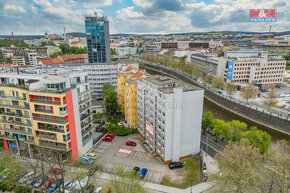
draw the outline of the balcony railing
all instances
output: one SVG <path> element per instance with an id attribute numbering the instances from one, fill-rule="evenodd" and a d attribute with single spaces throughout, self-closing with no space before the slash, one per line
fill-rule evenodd
<path id="1" fill-rule="evenodd" d="M 91 112 L 89 113 L 88 113 L 81 115 L 81 121 L 82 121 L 87 118 L 93 115 L 95 113 Z"/>
<path id="2" fill-rule="evenodd" d="M 67 124 L 68 122 L 68 120 L 55 119 L 51 119 L 40 117 L 35 117 L 32 119 L 39 121 L 47 122 L 61 124 Z"/>
<path id="3" fill-rule="evenodd" d="M 32 125 L 30 124 L 25 123 L 18 121 L 14 121 L 0 120 L 1 123 L 12 125 L 21 126 L 28 127 L 32 127 Z"/>
<path id="4" fill-rule="evenodd" d="M 17 139 L 16 138 L 12 136 L 2 135 L 0 135 L 0 139 L 13 140 L 13 141 Z"/>
<path id="5" fill-rule="evenodd" d="M 35 109 L 36 112 L 49 113 L 53 114 L 53 110 L 37 109 Z"/>
<path id="6" fill-rule="evenodd" d="M 16 109 L 20 109 L 29 110 L 29 106 L 15 105 L 4 104 L 0 103 L 0 107 L 9 108 Z"/>
<path id="7" fill-rule="evenodd" d="M 57 137 L 53 136 L 49 136 L 44 134 L 45 135 L 37 135 L 38 138 L 42 139 L 46 139 L 53 140 L 57 141 Z"/>
<path id="8" fill-rule="evenodd" d="M 85 123 L 81 124 L 81 128 L 83 129 L 87 127 L 87 126 L 93 122 L 93 119 L 91 120 L 87 123 Z"/>
<path id="9" fill-rule="evenodd" d="M 67 146 L 61 145 L 57 145 L 50 143 L 41 143 L 40 146 L 46 148 L 50 148 L 64 151 L 68 151 L 72 148 L 67 149 Z"/>
<path id="10" fill-rule="evenodd" d="M 49 131 L 58 132 L 65 133 L 65 130 L 64 129 L 60 129 L 56 127 L 46 126 L 38 126 L 38 129 L 36 130 L 42 130 Z"/>
<path id="11" fill-rule="evenodd" d="M 82 140 L 83 145 L 86 145 L 91 139 L 92 141 L 93 136 L 94 138 L 95 133 L 94 132 L 87 138 Z"/>
<path id="12" fill-rule="evenodd" d="M 91 108 L 91 106 L 89 105 L 83 108 L 80 108 L 80 113 L 81 113 Z"/>
<path id="13" fill-rule="evenodd" d="M 93 98 L 89 97 L 88 97 L 84 99 L 79 102 L 79 104 L 81 104 L 85 103 Z"/>
<path id="14" fill-rule="evenodd" d="M 57 105 L 61 105 L 61 102 L 50 101 L 37 99 L 30 99 L 30 102 L 37 103 L 48 104 Z"/>
<path id="15" fill-rule="evenodd" d="M 33 136 L 32 131 L 30 132 L 24 131 L 26 130 L 19 129 L 5 128 L 0 128 L 0 131 L 3 131 L 12 133 L 24 135 Z"/>
<path id="16" fill-rule="evenodd" d="M 6 95 L 0 95 L 0 99 L 16 100 L 19 101 L 25 101 L 28 99 L 21 97 L 12 96 Z"/>
<path id="17" fill-rule="evenodd" d="M 89 133 L 89 132 L 93 130 L 93 127 L 90 127 L 86 129 L 81 131 L 82 136 L 84 136 Z"/>
<path id="18" fill-rule="evenodd" d="M 29 115 L 22 114 L 24 113 L 12 113 L 4 112 L 0 112 L 0 115 L 3 115 L 13 117 L 27 118 L 31 118 L 30 117 Z"/>

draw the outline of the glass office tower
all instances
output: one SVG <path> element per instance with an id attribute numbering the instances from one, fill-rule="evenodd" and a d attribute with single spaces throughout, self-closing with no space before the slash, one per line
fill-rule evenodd
<path id="1" fill-rule="evenodd" d="M 110 47 L 109 26 L 109 22 L 106 17 L 95 14 L 95 16 L 87 16 L 85 20 L 85 24 L 87 41 L 88 55 L 89 63 L 110 63 L 111 61 Z"/>

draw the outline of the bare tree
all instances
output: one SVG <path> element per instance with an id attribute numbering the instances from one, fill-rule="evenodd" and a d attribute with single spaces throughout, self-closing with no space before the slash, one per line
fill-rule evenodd
<path id="1" fill-rule="evenodd" d="M 249 83 L 246 87 L 242 88 L 240 93 L 243 98 L 246 99 L 246 100 L 248 104 L 248 100 L 251 99 L 255 98 L 256 96 L 256 89 L 250 84 Z"/>
<path id="2" fill-rule="evenodd" d="M 236 90 L 236 88 L 234 84 L 229 83 L 227 84 L 226 85 L 226 90 L 230 95 L 234 93 Z"/>
<path id="3" fill-rule="evenodd" d="M 274 105 L 276 105 L 278 101 L 277 101 L 275 93 L 273 89 L 272 89 L 267 93 L 266 102 L 265 101 L 264 105 L 269 108 L 269 110 L 274 107 L 276 106 Z"/>

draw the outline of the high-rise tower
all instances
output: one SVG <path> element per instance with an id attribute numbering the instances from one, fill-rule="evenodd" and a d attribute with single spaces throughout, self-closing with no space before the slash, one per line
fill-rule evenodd
<path id="1" fill-rule="evenodd" d="M 86 16 L 85 23 L 86 31 L 87 43 L 88 53 L 89 63 L 110 63 L 111 61 L 110 47 L 109 28 L 109 22 L 106 17 L 95 14 L 94 16 Z"/>

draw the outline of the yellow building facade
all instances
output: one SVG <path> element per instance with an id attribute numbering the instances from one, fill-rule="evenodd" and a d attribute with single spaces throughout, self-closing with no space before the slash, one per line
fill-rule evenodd
<path id="1" fill-rule="evenodd" d="M 127 69 L 122 72 L 121 71 L 118 75 L 117 88 L 118 86 L 118 103 L 120 104 L 121 110 L 129 127 L 133 128 L 137 128 L 137 122 L 138 124 L 137 117 L 137 80 L 139 79 L 146 78 L 146 74 L 145 70 L 139 70 L 134 73 L 131 71 L 135 71 L 130 67 L 127 68 Z"/>

